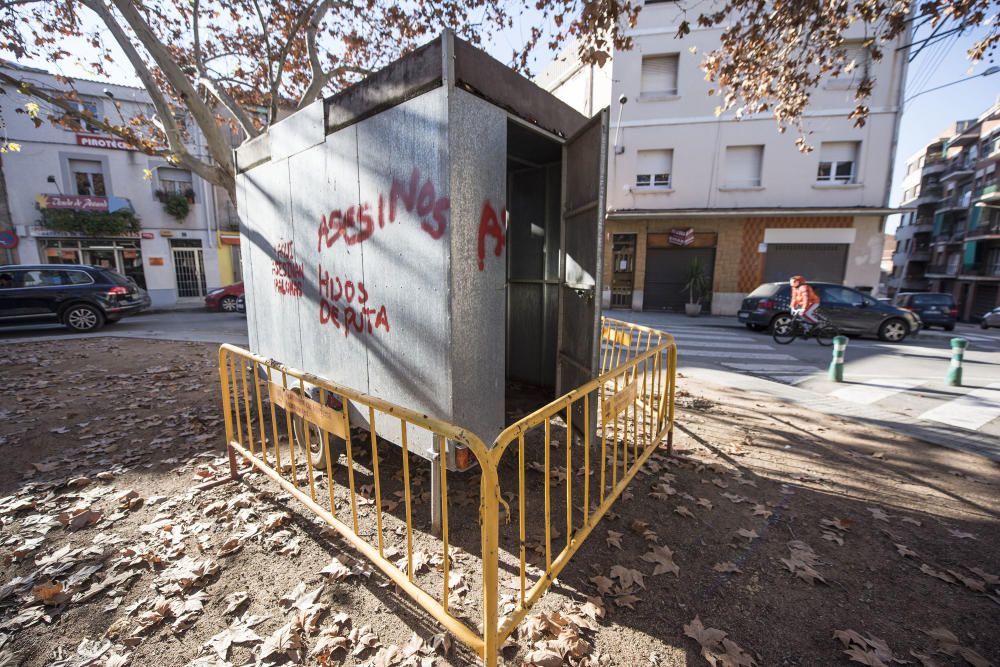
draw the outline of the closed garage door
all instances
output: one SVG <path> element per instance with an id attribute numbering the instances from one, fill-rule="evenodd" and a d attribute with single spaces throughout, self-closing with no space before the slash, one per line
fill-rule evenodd
<path id="1" fill-rule="evenodd" d="M 667 249 L 651 248 L 647 250 L 643 306 L 644 310 L 673 310 L 680 311 L 688 300 L 688 295 L 684 288 L 687 282 L 691 264 L 696 258 L 700 259 L 710 283 L 714 272 L 715 248 L 673 248 Z M 706 309 L 710 308 L 711 288 L 702 301 Z"/>
<path id="2" fill-rule="evenodd" d="M 764 282 L 783 282 L 795 275 L 801 275 L 808 281 L 818 281 L 842 284 L 844 279 L 849 244 L 774 244 L 768 243 L 765 257 Z"/>
<path id="3" fill-rule="evenodd" d="M 977 321 L 987 312 L 993 309 L 998 302 L 998 287 L 994 285 L 981 284 L 976 286 L 971 309 L 970 316 L 970 321 Z"/>

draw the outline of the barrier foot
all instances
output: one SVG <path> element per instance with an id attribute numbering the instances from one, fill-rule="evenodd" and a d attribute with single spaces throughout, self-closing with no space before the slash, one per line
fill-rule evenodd
<path id="1" fill-rule="evenodd" d="M 230 480 L 239 480 L 240 478 L 236 456 L 236 452 L 231 445 L 227 445 L 230 471 Z"/>
<path id="2" fill-rule="evenodd" d="M 668 455 L 672 455 L 673 451 L 673 427 L 668 431 L 667 438 L 667 451 Z"/>
<path id="3" fill-rule="evenodd" d="M 440 450 L 440 437 L 435 435 L 434 440 L 435 453 L 431 460 L 431 487 L 430 492 L 431 496 L 430 500 L 431 504 L 431 534 L 436 537 L 441 537 L 442 519 L 442 499 L 441 478 L 440 457 L 438 453 Z"/>

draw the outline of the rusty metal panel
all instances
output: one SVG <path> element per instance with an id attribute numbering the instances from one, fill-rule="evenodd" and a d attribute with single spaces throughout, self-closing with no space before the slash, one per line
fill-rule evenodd
<path id="1" fill-rule="evenodd" d="M 450 356 L 453 390 L 452 421 L 479 433 L 496 433 L 504 424 L 505 390 L 505 306 L 506 254 L 505 250 L 507 117 L 502 110 L 462 90 L 453 90 L 449 103 L 450 209 L 450 242 L 452 299 L 449 329 L 451 343 Z"/>

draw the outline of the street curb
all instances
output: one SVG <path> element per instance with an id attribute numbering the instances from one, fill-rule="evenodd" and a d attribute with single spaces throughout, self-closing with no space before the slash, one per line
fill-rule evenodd
<path id="1" fill-rule="evenodd" d="M 946 448 L 979 455 L 1000 463 L 1000 443 L 996 437 L 978 432 L 917 419 L 871 406 L 841 401 L 824 394 L 747 375 L 701 368 L 680 369 L 684 376 L 705 381 L 724 388 L 733 388 L 767 395 L 801 407 L 834 416 L 870 424 L 913 437 L 926 443 Z M 907 423 L 901 419 L 911 419 Z"/>

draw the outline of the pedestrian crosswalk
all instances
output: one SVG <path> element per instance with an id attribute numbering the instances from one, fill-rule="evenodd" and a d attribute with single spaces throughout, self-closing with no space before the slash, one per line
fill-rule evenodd
<path id="1" fill-rule="evenodd" d="M 786 346 L 776 345 L 769 336 L 744 332 L 733 327 L 672 323 L 663 328 L 675 336 L 682 373 L 685 366 L 711 367 L 804 388 L 827 395 L 834 400 L 856 405 L 875 405 L 905 414 L 907 418 L 928 421 L 958 428 L 991 432 L 1000 428 L 1000 381 L 983 385 L 982 377 L 974 387 L 947 387 L 943 380 L 948 361 L 948 348 L 934 345 L 940 337 L 934 336 L 900 346 L 867 339 L 852 341 L 850 347 L 861 356 L 861 350 L 880 355 L 899 353 L 900 377 L 888 377 L 883 366 L 880 374 L 849 373 L 846 383 L 828 382 L 826 360 L 816 363 L 820 357 L 813 348 L 794 344 Z M 932 359 L 941 358 L 941 375 L 922 373 L 907 359 Z"/>
<path id="2" fill-rule="evenodd" d="M 982 388 L 975 389 L 956 399 L 938 406 L 924 413 L 921 418 L 972 430 L 977 430 L 994 419 L 1000 418 L 1000 383 L 993 383 Z"/>

